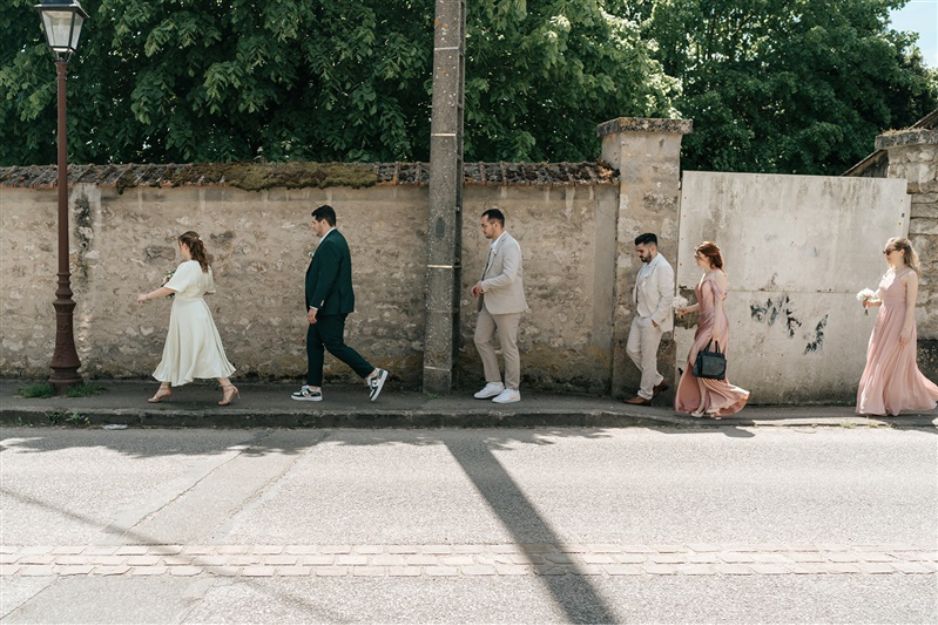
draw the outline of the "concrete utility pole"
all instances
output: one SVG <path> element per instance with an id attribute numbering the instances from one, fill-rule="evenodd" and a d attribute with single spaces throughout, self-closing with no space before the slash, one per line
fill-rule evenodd
<path id="1" fill-rule="evenodd" d="M 428 254 L 425 291 L 426 311 L 424 353 L 423 386 L 425 392 L 444 393 L 451 391 L 459 336 L 459 304 L 461 284 L 461 234 L 462 220 L 465 33 L 466 11 L 465 0 L 436 0 L 433 76 L 429 197 Z"/>

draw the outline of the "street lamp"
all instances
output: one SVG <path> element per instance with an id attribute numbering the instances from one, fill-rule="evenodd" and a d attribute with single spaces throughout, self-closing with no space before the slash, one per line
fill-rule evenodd
<path id="1" fill-rule="evenodd" d="M 53 372 L 49 380 L 58 392 L 83 381 L 77 370 L 81 365 L 75 346 L 73 331 L 73 314 L 75 306 L 70 286 L 68 208 L 66 113 L 66 80 L 68 60 L 77 49 L 83 23 L 88 16 L 77 0 L 43 0 L 35 7 L 39 12 L 47 42 L 55 57 L 57 77 L 58 113 L 57 138 L 58 157 L 57 163 L 58 215 L 58 284 L 55 294 L 56 328 L 55 348 L 51 365 Z"/>

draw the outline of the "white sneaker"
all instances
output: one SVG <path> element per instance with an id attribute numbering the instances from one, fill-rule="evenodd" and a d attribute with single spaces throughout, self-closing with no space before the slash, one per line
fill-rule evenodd
<path id="1" fill-rule="evenodd" d="M 521 400 L 520 390 L 512 389 L 504 389 L 498 396 L 494 397 L 493 402 L 502 404 L 518 402 Z"/>
<path id="2" fill-rule="evenodd" d="M 370 394 L 370 401 L 374 402 L 378 398 L 389 375 L 389 371 L 382 369 L 377 369 L 377 374 L 376 374 L 367 380 Z"/>
<path id="3" fill-rule="evenodd" d="M 489 399 L 497 396 L 505 390 L 504 384 L 500 382 L 494 383 L 488 382 L 484 388 L 474 394 L 474 398 L 479 399 Z"/>

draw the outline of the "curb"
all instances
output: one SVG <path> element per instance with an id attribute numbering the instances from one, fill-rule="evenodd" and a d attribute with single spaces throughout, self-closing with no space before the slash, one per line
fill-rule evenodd
<path id="1" fill-rule="evenodd" d="M 600 428 L 642 427 L 674 429 L 716 429 L 730 427 L 812 428 L 827 427 L 879 429 L 884 428 L 938 430 L 938 420 L 926 415 L 883 418 L 812 416 L 809 410 L 797 418 L 747 418 L 733 417 L 720 420 L 704 419 L 627 410 L 592 409 L 573 412 L 569 410 L 464 410 L 456 411 L 423 409 L 401 410 L 376 409 L 365 412 L 359 410 L 265 411 L 238 409 L 149 409 L 144 408 L 110 409 L 78 407 L 65 410 L 16 406 L 0 409 L 0 424 L 7 426 L 68 426 L 79 427 L 117 425 L 138 428 L 362 428 L 366 429 L 385 428 L 516 428 L 561 427 Z"/>
<path id="2" fill-rule="evenodd" d="M 171 409 L 149 411 L 145 409 L 98 409 L 58 411 L 39 408 L 17 408 L 0 410 L 0 425 L 57 426 L 99 426 L 118 423 L 130 427 L 218 428 L 248 428 L 271 427 L 294 428 L 406 428 L 522 428 L 545 427 L 628 427 L 660 425 L 667 422 L 651 416 L 628 414 L 599 410 L 579 412 L 531 412 L 471 411 L 453 412 L 434 410 L 375 410 L 367 413 L 336 410 L 318 410 L 314 413 L 285 411 L 263 412 L 233 409 L 228 411 Z"/>

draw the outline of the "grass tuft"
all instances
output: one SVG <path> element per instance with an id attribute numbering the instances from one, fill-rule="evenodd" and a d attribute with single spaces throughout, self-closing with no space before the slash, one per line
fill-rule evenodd
<path id="1" fill-rule="evenodd" d="M 55 389 L 49 382 L 42 382 L 28 385 L 18 389 L 17 394 L 25 398 L 47 398 L 55 395 Z"/>
<path id="2" fill-rule="evenodd" d="M 20 388 L 17 392 L 18 395 L 25 398 L 47 398 L 55 396 L 56 392 L 54 386 L 47 382 L 41 382 L 28 385 Z M 107 390 L 103 385 L 95 383 L 88 382 L 70 387 L 66 390 L 65 395 L 71 398 L 89 397 L 97 395 Z"/>

